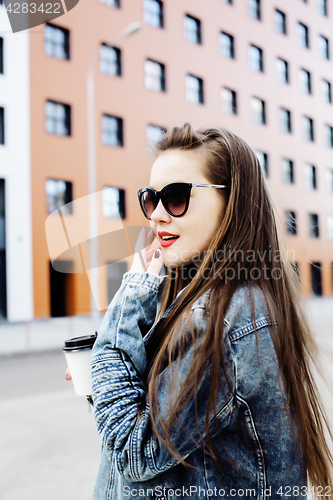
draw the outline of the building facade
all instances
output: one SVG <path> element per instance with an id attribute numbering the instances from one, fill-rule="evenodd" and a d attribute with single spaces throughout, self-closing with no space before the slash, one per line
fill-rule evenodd
<path id="1" fill-rule="evenodd" d="M 152 159 L 147 142 L 156 140 L 164 130 L 188 121 L 196 128 L 205 125 L 220 125 L 243 137 L 256 152 L 264 170 L 277 212 L 281 235 L 291 260 L 297 263 L 303 294 L 331 295 L 333 287 L 333 111 L 332 98 L 333 72 L 333 0 L 277 0 L 270 2 L 255 0 L 180 0 L 94 0 L 90 2 L 82 1 L 63 17 L 31 30 L 23 49 L 30 68 L 16 84 L 22 87 L 18 95 L 24 100 L 29 89 L 29 98 L 23 106 L 30 121 L 29 136 L 19 136 L 26 149 L 15 147 L 11 157 L 5 147 L 0 146 L 0 154 L 17 160 L 24 172 L 31 171 L 31 201 L 26 191 L 24 200 L 32 214 L 33 303 L 35 317 L 81 314 L 90 312 L 90 287 L 93 278 L 86 265 L 91 256 L 83 261 L 84 245 L 92 236 L 92 221 L 87 197 L 93 190 L 99 193 L 94 234 L 104 235 L 119 231 L 118 245 L 99 243 L 99 309 L 105 309 L 126 268 L 125 243 L 129 237 L 129 228 L 146 224 L 138 205 L 136 191 L 148 183 Z M 64 273 L 55 272 L 49 260 L 61 254 Z M 48 218 L 47 229 L 59 246 L 51 256 L 45 223 Z M 123 31 L 135 22 L 143 23 L 138 32 L 125 36 Z M 0 178 L 7 179 L 13 170 L 1 162 Z M 7 293 L 15 281 L 7 261 Z M 24 276 L 25 290 L 31 290 L 32 284 L 27 271 Z M 93 74 L 94 89 L 87 90 L 89 75 Z M 65 204 L 67 208 L 49 217 L 52 212 Z M 0 74 L 0 100 L 5 89 Z M 93 108 L 88 109 L 88 96 L 93 96 Z M 20 219 L 19 223 L 30 229 L 30 223 Z M 7 237 L 6 246 L 8 256 L 10 244 Z M 93 139 L 88 126 L 93 124 Z"/>

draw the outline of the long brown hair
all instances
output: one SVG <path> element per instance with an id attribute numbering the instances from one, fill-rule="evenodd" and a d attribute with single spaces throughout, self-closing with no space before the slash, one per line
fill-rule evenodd
<path id="1" fill-rule="evenodd" d="M 205 151 L 203 173 L 210 183 L 228 185 L 228 190 L 217 190 L 227 203 L 226 210 L 219 227 L 200 263 L 196 272 L 187 277 L 181 268 L 168 268 L 168 277 L 163 291 L 159 316 L 163 314 L 175 299 L 179 291 L 188 285 L 175 303 L 168 316 L 160 323 L 153 340 L 146 346 L 149 365 L 146 381 L 153 429 L 165 447 L 180 461 L 186 465 L 174 447 L 170 435 L 171 426 L 191 397 L 195 397 L 200 381 L 208 367 L 211 371 L 211 381 L 205 423 L 207 439 L 206 447 L 219 468 L 209 435 L 210 414 L 212 410 L 216 412 L 216 401 L 224 362 L 222 349 L 224 317 L 236 288 L 245 281 L 251 286 L 260 287 L 266 299 L 269 316 L 277 321 L 270 328 L 286 393 L 286 406 L 291 408 L 296 416 L 297 428 L 304 452 L 309 479 L 313 486 L 333 486 L 331 472 L 333 459 L 325 438 L 325 430 L 332 437 L 327 420 L 310 367 L 315 347 L 307 321 L 300 305 L 300 295 L 295 271 L 285 257 L 279 241 L 273 207 L 266 186 L 261 166 L 254 152 L 245 141 L 229 131 L 219 128 L 206 128 L 195 132 L 189 123 L 180 128 L 175 127 L 155 145 L 157 156 L 170 148 L 188 151 Z M 190 321 L 189 311 L 192 304 L 210 289 L 209 322 L 203 343 L 197 347 L 191 368 L 176 400 L 172 400 L 170 414 L 166 422 L 161 420 L 156 393 L 159 375 L 167 364 L 171 371 L 171 388 L 176 384 L 177 366 L 188 341 L 197 342 L 193 329 L 191 339 L 175 338 L 176 328 L 185 317 Z M 232 258 L 211 260 L 222 249 L 227 249 Z M 252 259 L 241 258 L 252 251 Z"/>

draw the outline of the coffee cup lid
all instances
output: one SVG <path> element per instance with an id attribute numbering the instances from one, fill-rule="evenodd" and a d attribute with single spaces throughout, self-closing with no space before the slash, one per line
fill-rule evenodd
<path id="1" fill-rule="evenodd" d="M 78 350 L 88 349 L 92 348 L 93 345 L 97 338 L 97 333 L 93 335 L 77 337 L 65 340 L 64 344 L 63 351 L 67 351 Z"/>

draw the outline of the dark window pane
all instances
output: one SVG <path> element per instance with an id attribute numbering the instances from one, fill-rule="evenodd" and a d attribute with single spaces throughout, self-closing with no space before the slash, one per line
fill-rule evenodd
<path id="1" fill-rule="evenodd" d="M 288 211 L 285 213 L 286 217 L 286 229 L 288 234 L 291 235 L 296 235 L 297 233 L 297 228 L 296 213 L 292 211 Z"/>
<path id="2" fill-rule="evenodd" d="M 121 52 L 118 48 L 102 43 L 100 47 L 99 55 L 100 57 L 100 71 L 105 74 L 113 76 L 121 76 Z"/>
<path id="3" fill-rule="evenodd" d="M 0 145 L 4 145 L 5 143 L 5 126 L 4 119 L 5 117 L 4 108 L 0 107 Z"/>
<path id="4" fill-rule="evenodd" d="M 4 48 L 3 39 L 4 38 L 0 37 L 0 74 L 3 74 L 4 72 Z"/>
<path id="5" fill-rule="evenodd" d="M 143 0 L 143 18 L 145 23 L 154 27 L 160 27 L 162 28 L 164 24 L 163 19 L 163 2 L 158 0 Z"/>
<path id="6" fill-rule="evenodd" d="M 104 114 L 102 118 L 102 143 L 106 145 L 113 146 L 123 146 L 123 122 L 122 118 Z"/>
<path id="7" fill-rule="evenodd" d="M 45 105 L 45 128 L 48 133 L 51 134 L 66 136 L 71 136 L 71 107 L 68 105 L 53 101 L 48 100 Z"/>
<path id="8" fill-rule="evenodd" d="M 53 212 L 61 207 L 61 211 L 63 215 L 71 214 L 73 213 L 72 206 L 73 197 L 72 196 L 72 183 L 62 180 L 51 179 L 47 179 L 45 185 L 46 194 L 47 200 L 47 208 L 49 213 Z"/>
<path id="9" fill-rule="evenodd" d="M 184 18 L 184 36 L 186 40 L 192 43 L 201 44 L 201 24 L 200 20 L 193 17 L 187 14 Z"/>
<path id="10" fill-rule="evenodd" d="M 46 55 L 60 59 L 70 59 L 69 44 L 69 30 L 60 27 L 49 23 L 44 26 L 44 51 Z"/>

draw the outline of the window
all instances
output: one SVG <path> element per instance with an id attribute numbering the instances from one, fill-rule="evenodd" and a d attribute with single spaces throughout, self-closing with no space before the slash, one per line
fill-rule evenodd
<path id="1" fill-rule="evenodd" d="M 276 31 L 282 34 L 287 34 L 286 23 L 286 15 L 282 12 L 281 11 L 276 9 L 275 12 L 275 23 Z"/>
<path id="2" fill-rule="evenodd" d="M 280 108 L 280 127 L 282 132 L 291 133 L 292 133 L 291 114 L 292 113 L 288 110 L 284 108 Z"/>
<path id="3" fill-rule="evenodd" d="M 2 107 L 0 107 L 0 145 L 4 145 L 5 143 L 5 131 L 4 114 L 4 108 Z"/>
<path id="4" fill-rule="evenodd" d="M 287 61 L 284 60 L 280 58 L 276 58 L 276 66 L 277 78 L 280 83 L 289 83 L 289 69 Z"/>
<path id="5" fill-rule="evenodd" d="M 329 125 L 326 124 L 325 127 L 325 138 L 327 147 L 333 148 L 333 127 Z"/>
<path id="6" fill-rule="evenodd" d="M 72 200 L 73 202 L 72 193 L 72 183 L 61 180 L 51 179 L 47 179 L 45 185 L 46 194 L 47 200 L 47 204 L 48 214 L 53 212 L 61 207 L 61 213 L 64 215 L 72 214 Z"/>
<path id="7" fill-rule="evenodd" d="M 261 124 L 266 124 L 266 119 L 265 102 L 259 98 L 253 97 L 251 99 L 251 106 L 252 116 L 254 123 Z"/>
<path id="8" fill-rule="evenodd" d="M 69 45 L 69 30 L 60 27 L 52 24 L 47 23 L 44 27 L 44 53 L 48 56 L 54 57 L 60 59 L 64 59 L 68 60 L 70 58 Z"/>
<path id="9" fill-rule="evenodd" d="M 155 125 L 148 125 L 146 128 L 146 137 L 148 145 L 149 153 L 151 153 L 154 146 L 158 141 L 162 139 L 163 135 L 166 131 L 167 130 L 163 128 Z"/>
<path id="10" fill-rule="evenodd" d="M 321 263 L 319 262 L 311 262 L 311 283 L 313 295 L 320 296 L 322 295 L 322 274 Z"/>
<path id="11" fill-rule="evenodd" d="M 328 239 L 331 241 L 333 241 L 333 214 L 329 214 L 327 217 L 327 231 Z"/>
<path id="12" fill-rule="evenodd" d="M 120 0 L 99 0 L 100 2 L 100 3 L 104 4 L 109 7 L 121 8 L 120 7 Z"/>
<path id="13" fill-rule="evenodd" d="M 232 0 L 220 0 L 224 3 L 232 4 Z"/>
<path id="14" fill-rule="evenodd" d="M 237 101 L 236 92 L 227 88 L 223 88 L 221 91 L 222 108 L 224 113 L 229 114 L 237 114 Z"/>
<path id="15" fill-rule="evenodd" d="M 166 90 L 165 81 L 165 65 L 149 59 L 148 58 L 145 62 L 144 70 L 145 72 L 145 85 L 147 89 L 157 92 L 164 91 Z"/>
<path id="16" fill-rule="evenodd" d="M 45 103 L 45 128 L 48 134 L 53 134 L 63 136 L 71 136 L 71 107 L 65 104 L 49 100 Z"/>
<path id="17" fill-rule="evenodd" d="M 123 146 L 123 121 L 121 118 L 104 114 L 103 113 L 102 120 L 102 144 L 110 146 Z"/>
<path id="18" fill-rule="evenodd" d="M 293 184 L 294 182 L 294 165 L 293 161 L 289 159 L 283 158 L 282 161 L 283 179 L 285 183 L 289 184 Z"/>
<path id="19" fill-rule="evenodd" d="M 255 19 L 260 20 L 261 18 L 260 0 L 248 0 L 248 12 L 250 17 Z"/>
<path id="20" fill-rule="evenodd" d="M 316 168 L 315 166 L 310 164 L 306 164 L 304 168 L 305 176 L 305 180 L 306 188 L 309 190 L 313 190 L 317 189 L 317 173 Z"/>
<path id="21" fill-rule="evenodd" d="M 332 103 L 332 86 L 330 82 L 325 80 L 322 80 L 321 82 L 322 94 L 323 101 L 328 103 Z"/>
<path id="22" fill-rule="evenodd" d="M 319 218 L 317 214 L 309 214 L 309 229 L 310 237 L 313 238 L 319 238 Z"/>
<path id="23" fill-rule="evenodd" d="M 265 177 L 268 177 L 269 173 L 268 164 L 268 154 L 258 150 L 255 150 L 255 153 L 259 161 L 261 167 L 264 173 Z"/>
<path id="24" fill-rule="evenodd" d="M 333 194 L 333 169 L 327 169 L 326 172 L 326 176 L 327 188 L 328 194 Z"/>
<path id="25" fill-rule="evenodd" d="M 301 23 L 298 23 L 298 31 L 297 29 L 298 41 L 299 45 L 306 48 L 309 48 L 309 32 L 308 27 Z"/>
<path id="26" fill-rule="evenodd" d="M 312 94 L 311 73 L 304 69 L 301 69 L 299 73 L 300 79 L 300 81 L 301 91 L 306 94 Z"/>
<path id="27" fill-rule="evenodd" d="M 4 38 L 0 37 L 0 74 L 3 74 L 4 72 L 4 50 L 3 39 Z"/>
<path id="28" fill-rule="evenodd" d="M 296 235 L 297 233 L 297 226 L 296 213 L 292 211 L 286 211 L 285 214 L 286 228 L 287 234 L 292 235 Z"/>
<path id="29" fill-rule="evenodd" d="M 102 190 L 102 212 L 104 217 L 110 219 L 125 219 L 125 193 L 124 189 L 120 189 L 115 187 L 108 186 L 104 186 Z"/>
<path id="30" fill-rule="evenodd" d="M 163 28 L 164 23 L 163 16 L 163 2 L 159 0 L 143 0 L 143 18 L 145 23 L 151 26 Z"/>
<path id="31" fill-rule="evenodd" d="M 219 43 L 220 53 L 223 57 L 228 58 L 235 58 L 234 42 L 234 38 L 233 36 L 223 32 L 221 32 L 219 38 Z"/>
<path id="32" fill-rule="evenodd" d="M 249 50 L 249 59 L 250 67 L 253 71 L 262 72 L 263 72 L 263 52 L 260 48 L 253 45 L 250 45 Z"/>
<path id="33" fill-rule="evenodd" d="M 186 99 L 188 102 L 195 103 L 202 103 L 204 102 L 203 91 L 203 80 L 200 78 L 196 77 L 192 75 L 187 75 L 186 78 Z"/>
<path id="34" fill-rule="evenodd" d="M 328 14 L 327 7 L 327 0 L 317 0 L 318 5 L 318 9 L 321 14 L 325 16 L 329 15 Z"/>
<path id="35" fill-rule="evenodd" d="M 121 76 L 121 52 L 118 48 L 102 43 L 99 50 L 100 64 L 100 71 L 105 74 L 113 76 Z"/>
<path id="36" fill-rule="evenodd" d="M 195 44 L 201 44 L 201 24 L 200 20 L 193 17 L 187 14 L 184 18 L 184 36 L 185 40 Z"/>
<path id="37" fill-rule="evenodd" d="M 306 116 L 304 116 L 303 119 L 303 134 L 304 140 L 313 142 L 315 140 L 314 137 L 314 123 L 313 119 Z"/>
<path id="38" fill-rule="evenodd" d="M 318 41 L 319 39 L 319 50 L 320 56 L 324 59 L 330 60 L 329 42 L 328 39 L 323 36 L 320 35 Z"/>

